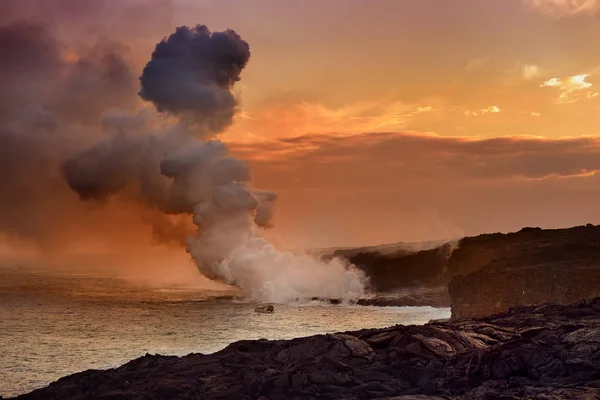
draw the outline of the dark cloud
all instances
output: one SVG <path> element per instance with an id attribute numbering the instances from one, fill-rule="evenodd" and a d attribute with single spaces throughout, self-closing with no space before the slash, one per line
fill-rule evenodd
<path id="1" fill-rule="evenodd" d="M 281 256 L 259 233 L 259 227 L 269 227 L 272 215 L 271 205 L 277 196 L 268 192 L 254 189 L 249 184 L 251 171 L 245 162 L 229 155 L 228 147 L 221 141 L 207 139 L 231 124 L 238 105 L 231 91 L 250 55 L 249 46 L 234 31 L 212 33 L 204 26 L 199 25 L 194 28 L 180 27 L 170 36 L 158 44 L 140 79 L 142 98 L 153 103 L 158 111 L 179 122 L 139 135 L 120 133 L 79 152 L 62 163 L 62 173 L 71 188 L 84 200 L 98 200 L 105 202 L 118 196 L 140 202 L 145 211 L 146 220 L 152 224 L 155 237 L 180 242 L 185 235 L 185 245 L 200 271 L 207 276 L 248 289 L 262 291 L 265 282 L 246 279 L 249 268 L 257 270 L 249 274 L 259 276 L 267 268 L 279 268 Z M 105 128 L 125 133 L 137 125 L 126 118 L 114 116 L 105 120 Z M 266 257 L 267 259 L 247 267 L 248 258 Z M 341 269 L 334 273 L 345 274 L 345 267 L 340 264 Z M 188 217 L 188 225 L 181 220 L 182 215 Z M 236 255 L 238 261 L 230 261 Z"/>
<path id="2" fill-rule="evenodd" d="M 430 184 L 436 182 L 507 180 L 534 180 L 567 177 L 592 173 L 600 170 L 600 138 L 547 139 L 516 137 L 477 139 L 394 133 L 370 133 L 353 136 L 327 135 L 313 135 L 280 140 L 269 143 L 232 145 L 233 153 L 249 160 L 266 185 L 279 187 L 283 184 L 292 186 L 296 178 L 304 182 L 311 181 L 314 187 L 324 188 L 347 187 L 391 187 L 407 182 L 418 182 Z M 265 153 L 271 156 L 265 159 Z M 271 175 L 267 176 L 267 169 Z"/>
<path id="3" fill-rule="evenodd" d="M 25 22 L 19 22 L 4 26 L 0 26 L 0 70 L 4 74 L 19 74 L 23 72 L 34 72 L 40 74 L 58 69 L 61 65 L 60 58 L 60 47 L 54 39 L 52 32 L 45 26 L 37 24 Z"/>
<path id="4" fill-rule="evenodd" d="M 0 16 L 0 85 L 3 89 L 0 112 L 0 238 L 36 244 L 41 249 L 63 253 L 70 245 L 111 243 L 110 247 L 134 251 L 132 243 L 139 236 L 186 247 L 201 268 L 209 268 L 216 278 L 231 283 L 238 283 L 232 272 L 223 272 L 217 266 L 252 239 L 264 247 L 271 246 L 259 237 L 258 228 L 271 225 L 273 194 L 253 189 L 249 184 L 250 172 L 246 163 L 229 155 L 225 143 L 207 138 L 230 126 L 238 103 L 231 91 L 250 56 L 249 46 L 233 31 L 211 33 L 205 26 L 182 27 L 158 44 L 140 79 L 142 99 L 152 102 L 158 111 L 147 109 L 139 113 L 140 103 L 128 48 L 120 42 L 140 43 L 123 33 L 128 23 L 133 27 L 140 25 L 132 18 L 154 20 L 156 11 L 147 12 L 147 7 L 155 4 L 168 6 L 171 2 L 158 0 L 137 2 L 52 0 L 46 2 L 5 0 L 0 9 L 6 13 Z"/>
<path id="5" fill-rule="evenodd" d="M 141 143 L 126 136 L 119 135 L 88 149 L 65 161 L 60 168 L 71 189 L 75 191 L 82 200 L 106 200 L 112 195 L 124 190 L 131 181 L 140 173 L 138 164 L 140 157 Z"/>
<path id="6" fill-rule="evenodd" d="M 61 164 L 61 172 L 70 188 L 84 201 L 106 202 L 111 196 L 122 195 L 131 198 L 147 207 L 155 207 L 167 214 L 192 214 L 197 203 L 210 197 L 214 188 L 233 182 L 248 182 L 250 178 L 249 168 L 245 162 L 229 156 L 227 147 L 221 141 L 196 142 L 184 137 L 149 132 L 145 135 L 117 134 L 70 157 Z M 120 120 L 124 125 L 129 123 L 125 120 Z"/>
<path id="7" fill-rule="evenodd" d="M 248 165 L 243 161 L 229 156 L 227 146 L 219 141 L 213 140 L 202 143 L 190 143 L 162 159 L 160 166 L 161 173 L 166 177 L 172 179 L 165 211 L 171 213 L 185 213 L 192 214 L 196 205 L 200 202 L 208 200 L 215 188 L 234 182 L 247 182 L 251 179 Z"/>
<path id="8" fill-rule="evenodd" d="M 76 53 L 58 39 L 53 28 L 46 22 L 14 21 L 0 25 L 0 85 L 2 92 L 0 99 L 0 177 L 2 184 L 0 195 L 0 231 L 18 237 L 29 239 L 46 247 L 56 243 L 77 219 L 83 220 L 84 207 L 78 205 L 77 197 L 69 188 L 60 173 L 61 164 L 76 150 L 96 136 L 109 134 L 109 128 L 104 128 L 99 124 L 101 116 L 108 107 L 129 108 L 136 99 L 134 74 L 124 56 L 126 49 L 118 44 L 104 41 L 88 48 L 79 47 Z"/>
<path id="9" fill-rule="evenodd" d="M 416 241 L 519 230 L 524 226 L 555 228 L 600 222 L 598 203 L 600 194 L 600 139 L 592 137 L 559 139 L 516 137 L 481 139 L 398 133 L 365 133 L 349 137 L 338 135 L 310 135 L 297 138 L 256 143 L 230 144 L 232 154 L 247 160 L 252 169 L 254 183 L 260 187 L 268 187 L 278 193 L 276 229 L 278 233 L 298 246 L 345 246 L 349 244 L 376 244 L 399 241 Z"/>
<path id="10" fill-rule="evenodd" d="M 73 42 L 95 40 L 102 38 L 110 38 L 114 40 L 133 39 L 143 39 L 172 29 L 172 17 L 174 10 L 173 0 L 137 0 L 131 1 L 109 0 L 3 0 L 0 3 L 0 23 L 5 23 L 24 20 L 36 23 L 45 23 L 53 25 L 56 30 L 60 32 L 63 38 Z"/>
<path id="11" fill-rule="evenodd" d="M 0 97 L 0 117 L 5 118 L 20 108 L 32 104 L 39 104 L 45 100 L 49 94 L 49 84 L 60 78 L 60 73 L 64 65 L 60 58 L 61 47 L 54 38 L 51 31 L 45 26 L 22 22 L 0 27 L 0 84 L 3 93 Z"/>
<path id="12" fill-rule="evenodd" d="M 133 95 L 136 86 L 135 77 L 130 64 L 125 58 L 128 48 L 113 42 L 102 42 L 85 51 L 74 63 L 67 66 L 61 91 L 56 94 L 56 106 L 64 117 L 73 120 L 97 123 L 105 111 L 110 108 L 131 109 L 135 104 L 136 99 Z"/>
<path id="13" fill-rule="evenodd" d="M 3 89 L 3 94 L 0 98 L 0 116 L 5 122 L 10 118 L 22 118 L 21 109 L 35 107 L 43 108 L 70 122 L 96 123 L 107 108 L 131 108 L 135 101 L 135 79 L 131 68 L 125 57 L 127 51 L 125 47 L 112 42 L 102 42 L 88 49 L 80 49 L 80 53 L 69 53 L 65 45 L 58 40 L 53 31 L 48 25 L 25 22 L 18 22 L 0 27 L 0 85 Z"/>
<path id="14" fill-rule="evenodd" d="M 191 117 L 197 122 L 207 127 L 209 133 L 220 132 L 231 124 L 238 103 L 230 90 L 240 78 L 240 74 L 248 62 L 250 55 L 249 45 L 232 30 L 211 33 L 206 26 L 199 25 L 193 28 L 180 27 L 171 35 L 158 44 L 152 55 L 152 59 L 146 66 L 140 79 L 141 85 L 140 96 L 145 100 L 153 102 L 158 110 Z"/>
<path id="15" fill-rule="evenodd" d="M 53 181 L 47 171 L 53 167 L 51 158 L 46 153 L 41 143 L 30 136 L 0 128 L 0 179 L 2 188 L 0 192 L 0 231 L 12 233 L 12 234 L 38 238 L 47 234 L 45 218 L 52 218 L 49 205 L 45 204 L 42 193 L 48 191 L 47 196 L 53 196 Z M 38 178 L 38 182 L 31 182 L 34 177 Z M 24 217 L 23 213 L 26 209 L 28 213 Z"/>
<path id="16" fill-rule="evenodd" d="M 172 235 L 179 243 L 184 234 L 189 234 L 190 225 L 172 223 L 178 214 L 195 214 L 199 204 L 205 205 L 204 216 L 217 188 L 250 182 L 250 172 L 246 163 L 229 155 L 227 145 L 217 140 L 202 141 L 206 135 L 217 133 L 229 125 L 236 111 L 237 102 L 230 91 L 248 61 L 250 47 L 233 31 L 211 33 L 204 25 L 195 28 L 181 27 L 173 34 L 158 44 L 140 79 L 142 86 L 140 96 L 146 100 L 152 101 L 158 110 L 180 121 L 173 124 L 155 114 L 141 113 L 135 116 L 125 113 L 104 113 L 101 131 L 107 136 L 78 151 L 62 161 L 60 171 L 68 185 L 82 201 L 91 201 L 101 207 L 114 197 L 123 198 L 139 203 L 142 209 L 159 211 L 163 214 L 144 212 L 146 220 L 152 224 L 156 237 L 165 239 Z M 105 73 L 92 82 L 88 77 L 88 59 L 84 59 L 73 66 L 72 82 L 79 86 L 77 77 L 85 77 L 90 91 L 100 94 L 102 86 L 111 91 L 122 89 L 128 91 L 129 74 L 123 63 L 98 51 L 91 54 L 89 65 L 103 65 Z M 272 214 L 269 206 L 274 199 L 274 195 L 244 187 L 238 193 L 247 194 L 256 200 L 255 211 L 242 207 L 237 212 L 255 216 L 256 223 L 267 227 Z M 93 104 L 85 104 L 85 110 L 94 110 Z M 199 128 L 204 135 L 198 135 Z"/>

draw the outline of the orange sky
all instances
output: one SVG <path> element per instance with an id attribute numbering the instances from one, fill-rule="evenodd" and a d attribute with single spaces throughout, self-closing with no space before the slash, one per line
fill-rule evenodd
<path id="1" fill-rule="evenodd" d="M 310 1 L 226 1 L 236 12 L 223 12 L 214 1 L 197 7 L 198 13 L 218 27 L 232 26 L 252 44 L 252 60 L 243 77 L 240 93 L 244 108 L 226 139 L 233 142 L 250 141 L 252 145 L 234 146 L 234 150 L 253 163 L 256 185 L 276 190 L 280 195 L 277 229 L 283 240 L 299 246 L 361 244 L 444 238 L 484 232 L 514 230 L 526 225 L 550 227 L 600 222 L 597 206 L 600 193 L 596 176 L 600 149 L 598 140 L 578 138 L 600 135 L 600 50 L 591 39 L 600 35 L 600 0 L 511 0 L 497 1 L 463 0 L 446 2 L 436 0 Z M 305 136 L 294 142 L 271 140 Z M 398 132 L 383 139 L 377 132 Z"/>
<path id="2" fill-rule="evenodd" d="M 64 8 L 56 18 L 58 31 L 77 48 L 90 37 L 116 38 L 127 43 L 131 60 L 140 71 L 156 42 L 179 25 L 206 24 L 211 30 L 234 29 L 251 45 L 252 57 L 236 88 L 242 107 L 233 127 L 222 136 L 235 153 L 253 165 L 255 186 L 279 192 L 277 227 L 269 234 L 285 247 L 317 247 L 447 238 L 484 232 L 516 230 L 524 226 L 560 227 L 599 221 L 600 183 L 595 175 L 600 168 L 600 48 L 593 39 L 600 36 L 600 0 L 131 0 L 116 8 L 109 7 L 87 14 L 66 0 Z M 60 18 L 69 18 L 70 24 L 60 24 Z M 21 10 L 24 14 L 41 11 Z"/>

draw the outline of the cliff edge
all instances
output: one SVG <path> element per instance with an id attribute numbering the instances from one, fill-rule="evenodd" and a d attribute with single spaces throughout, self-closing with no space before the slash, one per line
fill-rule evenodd
<path id="1" fill-rule="evenodd" d="M 451 299 L 452 314 L 454 318 L 488 315 L 504 311 L 513 306 L 549 303 L 566 304 L 600 296 L 600 226 L 587 225 L 568 229 L 544 230 L 537 228 L 526 228 L 516 233 L 484 235 L 462 239 L 450 258 L 448 268 L 453 277 L 448 287 Z"/>
<path id="2" fill-rule="evenodd" d="M 411 301 L 406 305 L 452 306 L 453 317 L 482 316 L 504 311 L 513 306 L 552 303 L 565 304 L 600 296 L 600 226 L 588 225 L 565 229 L 554 229 L 526 228 L 514 233 L 505 234 L 497 233 L 464 238 L 457 242 L 413 252 L 409 245 L 386 248 L 384 252 L 376 248 L 338 251 L 336 255 L 346 258 L 366 273 L 375 292 L 399 293 L 405 298 L 409 292 Z M 386 305 L 385 301 L 372 303 Z"/>

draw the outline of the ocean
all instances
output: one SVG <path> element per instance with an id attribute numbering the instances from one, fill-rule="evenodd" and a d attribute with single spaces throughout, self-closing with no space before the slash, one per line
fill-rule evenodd
<path id="1" fill-rule="evenodd" d="M 451 310 L 426 307 L 368 307 L 345 305 L 330 305 L 317 302 L 298 304 L 275 305 L 275 314 L 258 314 L 253 311 L 254 303 L 235 300 L 231 292 L 177 287 L 152 287 L 136 285 L 118 278 L 85 274 L 52 274 L 42 271 L 10 269 L 0 269 L 0 396 L 15 396 L 46 385 L 63 376 L 89 369 L 102 369 L 115 367 L 144 354 L 184 355 L 191 353 L 209 353 L 217 351 L 238 340 L 247 339 L 285 339 L 319 334 L 405 324 L 423 324 L 432 319 L 448 318 Z"/>

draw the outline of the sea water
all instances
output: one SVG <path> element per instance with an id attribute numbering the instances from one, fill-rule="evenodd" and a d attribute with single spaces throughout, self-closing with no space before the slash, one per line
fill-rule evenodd
<path id="1" fill-rule="evenodd" d="M 255 304 L 234 300 L 230 293 L 186 288 L 142 287 L 115 278 L 80 275 L 60 275 L 34 271 L 0 270 L 0 396 L 14 396 L 46 385 L 63 376 L 89 369 L 102 369 L 115 367 L 145 354 L 179 355 L 215 352 L 238 340 L 247 339 L 285 339 L 327 333 L 390 326 L 398 324 L 423 324 L 432 319 L 448 318 L 451 310 L 426 307 L 373 307 L 330 305 L 315 302 L 300 304 L 275 305 L 275 314 L 262 314 L 252 311 Z"/>

